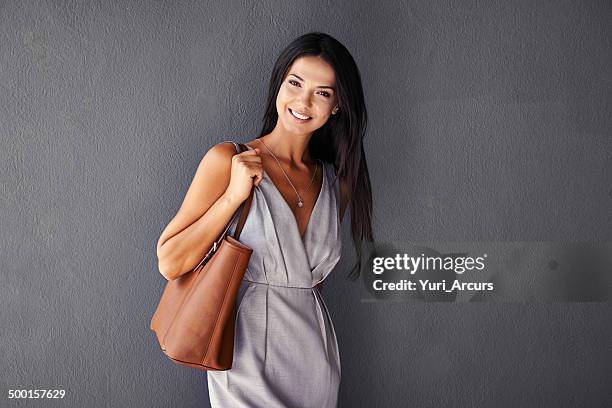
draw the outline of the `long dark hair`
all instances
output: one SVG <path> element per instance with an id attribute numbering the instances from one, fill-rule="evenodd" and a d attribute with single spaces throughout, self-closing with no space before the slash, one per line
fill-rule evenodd
<path id="1" fill-rule="evenodd" d="M 371 221 L 372 215 L 372 197 L 370 180 L 363 145 L 363 141 L 367 125 L 367 114 L 359 71 L 353 58 L 349 52 L 339 41 L 327 34 L 319 32 L 311 32 L 296 38 L 283 50 L 274 65 L 270 81 L 262 129 L 259 138 L 270 133 L 275 128 L 278 118 L 276 103 L 277 95 L 292 63 L 298 58 L 304 56 L 318 56 L 327 62 L 335 72 L 339 111 L 335 115 L 331 115 L 325 125 L 315 131 L 309 142 L 309 149 L 312 157 L 334 164 L 336 171 L 333 186 L 340 179 L 347 182 L 349 193 L 347 209 L 350 209 L 352 238 L 357 254 L 357 261 L 347 276 L 353 279 L 358 279 L 362 261 L 362 244 L 364 240 L 373 241 Z"/>

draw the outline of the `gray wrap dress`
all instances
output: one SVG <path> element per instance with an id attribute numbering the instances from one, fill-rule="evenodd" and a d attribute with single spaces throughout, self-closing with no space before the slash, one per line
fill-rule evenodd
<path id="1" fill-rule="evenodd" d="M 341 373 L 340 359 L 336 335 L 330 315 L 319 290 L 315 286 L 329 275 L 341 257 L 342 241 L 339 214 L 339 180 L 332 185 L 335 175 L 333 164 L 321 162 L 323 166 L 323 181 L 303 238 L 300 234 L 296 220 L 288 204 L 265 172 L 259 186 L 255 187 L 252 204 L 239 240 L 252 248 L 253 252 L 238 293 L 233 364 L 229 371 L 206 371 L 210 401 L 213 408 L 325 408 L 336 407 Z M 237 216 L 228 230 L 233 234 L 237 221 Z"/>

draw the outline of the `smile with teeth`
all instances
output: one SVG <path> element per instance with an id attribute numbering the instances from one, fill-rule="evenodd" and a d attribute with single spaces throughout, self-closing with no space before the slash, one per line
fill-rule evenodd
<path id="1" fill-rule="evenodd" d="M 289 108 L 289 112 L 290 112 L 292 116 L 301 121 L 306 121 L 311 119 L 311 117 L 304 115 L 301 114 L 292 110 L 293 109 Z"/>

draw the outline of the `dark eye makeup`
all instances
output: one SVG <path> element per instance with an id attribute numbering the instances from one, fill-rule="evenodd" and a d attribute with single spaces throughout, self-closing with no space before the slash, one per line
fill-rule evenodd
<path id="1" fill-rule="evenodd" d="M 301 86 L 300 83 L 294 80 L 291 79 L 287 82 L 294 86 Z M 325 97 L 329 98 L 330 96 L 330 94 L 329 93 L 324 91 L 320 91 L 320 94 Z"/>

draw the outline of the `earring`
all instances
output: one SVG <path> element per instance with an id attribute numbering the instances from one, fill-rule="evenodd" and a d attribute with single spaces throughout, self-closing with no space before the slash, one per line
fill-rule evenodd
<path id="1" fill-rule="evenodd" d="M 339 108 L 337 106 L 332 110 L 332 114 L 336 114 L 338 112 Z"/>

